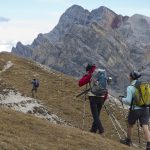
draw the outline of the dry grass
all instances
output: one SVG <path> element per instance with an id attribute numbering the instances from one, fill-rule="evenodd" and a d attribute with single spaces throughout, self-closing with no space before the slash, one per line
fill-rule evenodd
<path id="1" fill-rule="evenodd" d="M 42 102 L 44 106 L 48 108 L 48 110 L 56 114 L 79 129 L 66 128 L 58 125 L 54 125 L 42 120 L 33 117 L 29 115 L 24 115 L 20 113 L 8 110 L 2 109 L 0 114 L 1 118 L 0 135 L 3 142 L 1 144 L 3 149 L 20 149 L 18 150 L 25 149 L 45 150 L 49 149 L 56 150 L 54 149 L 67 150 L 86 149 L 90 150 L 103 149 L 101 150 L 110 149 L 117 149 L 117 145 L 120 146 L 119 150 L 123 149 L 127 149 L 126 147 L 114 142 L 104 139 L 104 140 L 98 135 L 94 135 L 87 132 L 83 132 L 79 130 L 82 126 L 83 102 L 81 97 L 77 99 L 75 96 L 82 91 L 78 88 L 77 81 L 73 78 L 59 73 L 55 71 L 48 72 L 43 70 L 39 67 L 29 60 L 17 57 L 7 53 L 0 53 L 0 69 L 2 69 L 4 64 L 8 61 L 11 61 L 14 65 L 8 70 L 1 74 L 1 79 L 5 84 L 5 88 L 13 88 L 18 90 L 24 95 L 31 97 L 31 86 L 30 81 L 36 76 L 40 81 L 40 85 L 37 96 L 40 102 Z M 103 109 L 102 116 L 102 120 L 105 124 L 104 123 L 104 127 L 106 131 L 106 137 L 117 141 L 119 140 L 108 116 Z M 88 131 L 91 125 L 92 118 L 91 115 L 88 101 L 86 101 L 86 110 L 85 127 L 85 131 Z"/>
<path id="2" fill-rule="evenodd" d="M 86 132 L 80 130 L 75 128 L 66 127 L 59 125 L 52 124 L 45 120 L 40 119 L 36 118 L 31 115 L 27 115 L 14 111 L 5 108 L 1 108 L 0 111 L 0 142 L 0 149 L 3 150 L 78 150 L 76 149 L 85 150 L 116 150 L 119 145 L 119 150 L 125 150 L 129 149 L 129 148 L 116 142 L 112 142 L 111 140 L 105 139 L 101 137 L 98 135 L 96 135 Z"/>
<path id="3" fill-rule="evenodd" d="M 9 88 L 13 88 L 18 89 L 21 93 L 30 97 L 31 97 L 31 86 L 30 82 L 34 77 L 35 75 L 40 81 L 40 85 L 37 96 L 40 101 L 51 111 L 56 113 L 62 117 L 69 122 L 70 122 L 76 126 L 77 126 L 82 123 L 77 122 L 79 121 L 79 115 L 81 118 L 82 112 L 82 108 L 80 107 L 82 103 L 80 99 L 76 99 L 75 96 L 79 91 L 78 86 L 77 88 L 77 83 L 73 78 L 62 75 L 61 74 L 56 72 L 54 74 L 53 72 L 49 73 L 45 71 L 38 67 L 30 61 L 25 59 L 20 59 L 11 55 L 7 55 L 3 53 L 1 54 L 0 55 L 0 63 L 3 59 L 6 62 L 10 60 L 11 60 L 14 65 L 14 66 L 5 72 L 1 75 L 3 81 L 8 85 L 9 85 Z"/>

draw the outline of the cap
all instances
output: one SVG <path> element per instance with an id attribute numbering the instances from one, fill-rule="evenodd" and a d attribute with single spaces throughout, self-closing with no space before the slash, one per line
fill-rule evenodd
<path id="1" fill-rule="evenodd" d="M 130 73 L 130 77 L 135 80 L 141 77 L 141 74 L 137 71 L 133 71 Z"/>
<path id="2" fill-rule="evenodd" d="M 93 64 L 88 64 L 86 67 L 86 71 L 89 71 L 91 68 L 92 70 Z"/>

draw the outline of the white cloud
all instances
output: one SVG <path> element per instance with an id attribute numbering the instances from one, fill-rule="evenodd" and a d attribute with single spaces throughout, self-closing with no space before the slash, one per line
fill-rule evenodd
<path id="1" fill-rule="evenodd" d="M 8 22 L 10 23 L 6 23 L 0 24 L 0 51 L 11 51 L 12 46 L 16 46 L 14 45 L 19 41 L 20 41 L 24 44 L 29 44 L 36 38 L 39 33 L 46 33 L 50 32 L 55 25 L 55 22 L 46 21 L 30 20 L 16 20 L 12 21 Z"/>
<path id="2" fill-rule="evenodd" d="M 5 51 L 10 52 L 12 47 L 16 45 L 14 44 L 18 41 L 10 41 L 0 40 L 0 51 Z"/>
<path id="3" fill-rule="evenodd" d="M 11 20 L 9 18 L 1 17 L 0 15 L 0 22 L 7 22 Z"/>
<path id="4" fill-rule="evenodd" d="M 0 52 L 5 51 L 10 52 L 13 45 L 9 45 L 3 44 L 5 45 L 1 44 L 0 45 Z"/>

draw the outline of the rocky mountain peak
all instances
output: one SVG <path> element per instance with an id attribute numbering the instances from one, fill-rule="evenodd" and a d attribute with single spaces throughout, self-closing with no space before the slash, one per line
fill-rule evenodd
<path id="1" fill-rule="evenodd" d="M 23 45 L 19 40 L 19 43 L 18 41 L 16 45 L 18 46 L 22 46 Z"/>
<path id="2" fill-rule="evenodd" d="M 104 6 L 100 6 L 100 7 L 95 9 L 91 11 L 91 13 L 96 12 L 98 14 L 102 14 L 100 15 L 106 14 L 110 14 L 111 13 L 116 15 L 117 14 L 108 8 Z"/>
<path id="3" fill-rule="evenodd" d="M 139 14 L 136 14 L 132 16 L 123 24 L 122 25 L 119 29 L 122 33 L 122 34 L 126 39 L 130 45 L 137 45 L 139 48 L 139 45 L 144 44 L 149 44 L 150 40 L 150 18 Z"/>
<path id="4" fill-rule="evenodd" d="M 17 48 L 17 50 L 14 46 L 12 49 L 13 52 L 16 53 L 17 53 L 22 56 L 31 58 L 32 57 L 32 53 L 33 53 L 32 49 L 29 45 L 29 47 L 27 46 L 25 47 L 21 42 L 17 42 L 16 46 Z"/>
<path id="5" fill-rule="evenodd" d="M 72 25 L 76 24 L 85 25 L 90 12 L 82 7 L 77 5 L 74 5 L 72 6 L 65 11 L 60 18 L 58 23 L 56 27 L 50 32 L 47 34 L 45 34 L 52 43 L 57 42 L 58 42 L 61 37 L 65 35 L 63 34 L 66 34 L 72 26 Z M 60 36 L 61 34 L 62 36 Z M 51 38 L 52 37 L 54 38 Z"/>
<path id="6" fill-rule="evenodd" d="M 67 22 L 69 25 L 69 23 L 72 24 L 72 23 L 79 24 L 85 24 L 85 21 L 87 20 L 85 20 L 89 14 L 89 12 L 90 11 L 86 10 L 80 6 L 76 5 L 71 6 L 69 9 L 68 8 L 65 12 L 61 17 L 59 21 L 60 24 L 63 24 Z"/>
<path id="7" fill-rule="evenodd" d="M 106 27 L 106 28 L 110 28 L 113 21 L 117 14 L 115 13 L 111 10 L 106 7 L 102 6 L 98 8 L 91 11 L 89 18 L 91 22 L 95 21 L 99 24 Z"/>
<path id="8" fill-rule="evenodd" d="M 79 12 L 84 12 L 86 10 L 84 8 L 78 5 L 72 5 L 72 6 L 68 8 L 65 12 L 66 13 L 73 14 L 78 12 L 81 13 Z M 88 11 L 88 10 L 87 9 L 87 11 Z"/>

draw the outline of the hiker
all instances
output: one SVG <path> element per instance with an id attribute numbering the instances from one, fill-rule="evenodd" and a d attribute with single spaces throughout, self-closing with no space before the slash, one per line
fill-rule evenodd
<path id="1" fill-rule="evenodd" d="M 32 91 L 31 89 L 32 95 L 32 97 L 36 97 L 37 90 L 39 86 L 39 81 L 38 80 L 34 78 L 31 82 L 32 86 Z"/>
<path id="2" fill-rule="evenodd" d="M 141 74 L 140 73 L 136 71 L 132 71 L 129 76 L 130 84 L 127 88 L 127 96 L 123 98 L 120 98 L 120 102 L 121 101 L 126 104 L 130 106 L 128 117 L 127 133 L 127 137 L 125 139 L 121 139 L 120 142 L 123 144 L 127 144 L 125 145 L 131 146 L 132 142 L 131 137 L 132 128 L 135 123 L 139 120 L 140 124 L 140 125 L 143 129 L 147 143 L 147 145 L 146 150 L 150 150 L 150 133 L 148 125 L 149 119 L 149 108 L 148 106 L 142 107 L 135 105 L 135 92 L 136 90 L 135 85 L 139 82 L 138 80 L 141 76 Z"/>
<path id="3" fill-rule="evenodd" d="M 93 119 L 92 128 L 91 126 L 90 132 L 95 133 L 98 131 L 99 134 L 103 135 L 104 131 L 104 129 L 100 119 L 100 115 L 102 107 L 106 98 L 107 98 L 107 92 L 105 92 L 105 94 L 98 95 L 95 93 L 93 92 L 97 92 L 93 90 L 94 84 L 97 82 L 95 78 L 94 79 L 94 74 L 98 74 L 97 73 L 99 69 L 98 68 L 97 70 L 95 65 L 88 64 L 86 68 L 86 72 L 87 74 L 82 77 L 84 78 L 81 78 L 79 82 L 79 86 L 81 85 L 85 85 L 81 83 L 83 82 L 84 83 L 89 83 L 90 87 L 91 90 L 88 93 L 90 105 L 90 107 Z M 81 80 L 82 82 L 80 82 Z"/>

